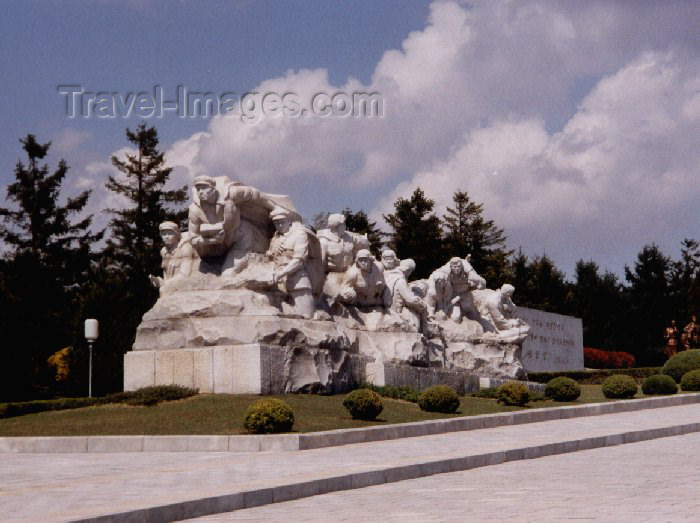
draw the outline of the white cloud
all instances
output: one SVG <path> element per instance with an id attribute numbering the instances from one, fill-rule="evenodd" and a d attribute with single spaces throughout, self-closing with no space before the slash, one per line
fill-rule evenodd
<path id="1" fill-rule="evenodd" d="M 441 209 L 448 204 L 455 189 L 467 190 L 476 200 L 484 202 L 489 215 L 505 228 L 515 242 L 535 253 L 546 252 L 571 267 L 577 258 L 604 260 L 609 264 L 621 250 L 631 257 L 645 242 L 663 242 L 670 234 L 676 242 L 681 231 L 691 235 L 697 224 L 697 203 L 700 199 L 700 187 L 697 183 L 700 160 L 697 150 L 697 138 L 700 134 L 700 115 L 687 108 L 696 103 L 700 67 L 693 63 L 684 63 L 669 53 L 646 53 L 616 73 L 600 81 L 560 132 L 548 134 L 541 120 L 523 119 L 496 122 L 489 126 L 466 134 L 463 142 L 448 158 L 417 174 L 397 187 L 378 207 L 387 212 L 397 196 L 408 196 L 416 186 L 423 186 Z"/>
<path id="2" fill-rule="evenodd" d="M 343 85 L 332 85 L 324 69 L 291 71 L 261 83 L 254 92 L 295 93 L 303 104 L 319 92 L 380 92 L 385 102 L 383 118 L 264 118 L 253 125 L 229 118 L 213 119 L 208 129 L 176 143 L 165 152 L 177 183 L 185 183 L 198 174 L 227 175 L 269 191 L 289 193 L 305 215 L 343 208 L 349 198 L 378 213 L 389 209 L 395 196 L 409 194 L 418 183 L 443 207 L 456 189 L 467 189 L 518 245 L 533 253 L 546 251 L 569 270 L 577 257 L 598 259 L 617 271 L 645 242 L 666 239 L 675 246 L 683 235 L 692 235 L 693 199 L 697 201 L 697 142 L 700 105 L 696 28 L 700 7 L 694 3 L 634 4 L 602 2 L 476 1 L 472 7 L 449 1 L 434 2 L 425 29 L 408 34 L 400 50 L 388 50 L 377 64 L 369 86 L 351 78 Z"/>

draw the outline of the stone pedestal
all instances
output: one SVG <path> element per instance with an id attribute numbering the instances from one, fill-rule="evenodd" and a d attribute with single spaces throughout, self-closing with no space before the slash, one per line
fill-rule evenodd
<path id="1" fill-rule="evenodd" d="M 278 394 L 292 392 L 341 392 L 366 381 L 366 366 L 372 359 L 359 355 L 350 355 L 346 351 L 300 347 L 287 348 L 260 344 L 177 349 L 171 350 L 141 350 L 128 352 L 124 358 L 124 390 L 134 390 L 142 387 L 158 385 L 178 385 L 197 388 L 202 393 L 254 394 Z"/>
<path id="2" fill-rule="evenodd" d="M 133 390 L 141 387 L 157 385 L 178 385 L 198 388 L 201 393 L 267 394 L 283 392 L 282 387 L 283 369 L 273 368 L 272 360 L 282 361 L 281 355 L 272 353 L 284 353 L 283 349 L 256 344 L 238 345 L 238 346 L 165 350 L 149 350 L 131 351 L 125 355 L 124 390 Z"/>

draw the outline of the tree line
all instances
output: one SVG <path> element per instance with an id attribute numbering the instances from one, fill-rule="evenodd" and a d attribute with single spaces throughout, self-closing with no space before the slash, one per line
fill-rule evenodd
<path id="1" fill-rule="evenodd" d="M 8 207 L 0 207 L 0 238 L 5 246 L 0 261 L 0 327 L 2 334 L 0 376 L 0 402 L 56 395 L 85 395 L 87 377 L 87 346 L 83 336 L 83 320 L 96 317 L 100 322 L 101 338 L 95 343 L 93 385 L 96 395 L 121 390 L 123 377 L 123 355 L 130 349 L 143 314 L 152 307 L 159 295 L 147 276 L 161 272 L 159 224 L 167 220 L 185 225 L 187 213 L 187 187 L 171 187 L 170 175 L 155 128 L 142 124 L 134 131 L 126 129 L 126 138 L 136 153 L 110 159 L 121 175 L 107 177 L 106 189 L 123 199 L 124 206 L 104 210 L 111 216 L 106 230 L 93 232 L 93 216 L 84 214 L 91 192 L 85 191 L 61 204 L 61 187 L 69 168 L 62 159 L 52 172 L 45 160 L 51 147 L 30 134 L 20 140 L 27 159 L 16 162 L 14 181 L 6 187 Z M 483 215 L 483 205 L 473 201 L 466 192 L 458 191 L 443 216 L 435 215 L 434 202 L 418 187 L 409 198 L 397 198 L 393 212 L 383 216 L 391 232 L 384 234 L 363 210 L 344 209 L 348 230 L 367 234 L 374 254 L 388 246 L 401 258 L 413 258 L 417 265 L 414 278 L 425 278 L 450 257 L 471 255 L 471 262 L 493 289 L 508 281 L 516 286 L 516 304 L 583 318 L 585 345 L 631 352 L 641 364 L 659 362 L 665 323 L 672 318 L 683 324 L 699 306 L 700 247 L 694 239 L 683 241 L 681 260 L 671 260 L 654 245 L 644 246 L 632 267 L 625 267 L 624 283 L 614 273 L 602 272 L 594 261 L 578 261 L 573 280 L 569 282 L 551 259 L 544 255 L 531 258 L 506 248 L 506 233 Z M 314 218 L 313 225 L 322 226 L 326 212 Z"/>

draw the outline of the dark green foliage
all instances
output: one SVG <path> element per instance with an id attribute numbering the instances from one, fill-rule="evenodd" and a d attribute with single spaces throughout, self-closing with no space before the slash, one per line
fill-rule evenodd
<path id="1" fill-rule="evenodd" d="M 661 371 L 661 367 L 649 367 L 645 368 L 621 369 L 602 369 L 574 371 L 540 372 L 528 372 L 528 380 L 539 383 L 547 383 L 552 379 L 561 376 L 565 376 L 575 380 L 581 384 L 601 384 L 608 376 L 623 374 L 631 376 L 638 381 L 652 375 L 657 374 Z"/>
<path id="2" fill-rule="evenodd" d="M 570 378 L 564 377 L 560 377 L 552 379 L 548 382 L 545 388 L 545 396 L 559 402 L 568 402 L 577 400 L 582 392 L 578 382 Z"/>
<path id="3" fill-rule="evenodd" d="M 0 208 L 0 239 L 8 248 L 0 262 L 0 330 L 4 337 L 0 348 L 3 363 L 0 367 L 0 399 L 23 399 L 37 396 L 40 390 L 48 391 L 53 382 L 45 361 L 51 354 L 71 344 L 74 327 L 79 320 L 76 316 L 76 302 L 84 287 L 92 256 L 91 245 L 102 237 L 102 233 L 90 233 L 92 215 L 77 218 L 87 204 L 91 191 L 85 191 L 72 198 L 67 198 L 65 205 L 60 205 L 62 184 L 68 171 L 66 161 L 60 160 L 57 169 L 50 174 L 48 164 L 39 164 L 48 154 L 50 143 L 40 144 L 32 134 L 20 141 L 27 156 L 27 163 L 18 160 L 15 170 L 15 181 L 7 186 L 7 200 L 12 206 L 8 208 Z"/>
<path id="4" fill-rule="evenodd" d="M 583 329 L 584 345 L 588 347 L 596 347 L 615 348 L 621 346 L 626 341 L 620 327 L 623 323 L 621 315 L 624 311 L 624 298 L 621 285 L 616 275 L 607 271 L 601 275 L 597 264 L 593 261 L 586 261 L 580 260 L 576 263 L 575 272 L 575 282 L 571 285 L 569 306 L 571 314 L 582 319 Z"/>
<path id="5" fill-rule="evenodd" d="M 690 319 L 692 314 L 700 312 L 700 243 L 693 239 L 685 239 L 681 243 L 681 259 L 672 263 L 672 284 L 674 307 L 676 311 L 675 319 Z"/>
<path id="6" fill-rule="evenodd" d="M 375 392 L 381 396 L 410 402 L 417 403 L 420 396 L 420 391 L 409 387 L 401 386 L 390 386 L 392 385 L 379 386 L 368 384 L 366 384 L 361 386 Z"/>
<path id="7" fill-rule="evenodd" d="M 412 258 L 416 264 L 416 269 L 413 274 L 413 278 L 417 279 L 426 278 L 437 268 L 444 264 L 443 246 L 440 219 L 433 213 L 434 201 L 426 197 L 424 192 L 420 188 L 416 188 L 410 199 L 398 198 L 394 205 L 395 213 L 383 216 L 393 231 L 389 235 L 388 247 L 395 251 L 399 259 Z"/>
<path id="8" fill-rule="evenodd" d="M 472 397 L 480 398 L 493 399 L 498 399 L 498 387 L 486 387 L 472 393 L 471 394 Z"/>
<path id="9" fill-rule="evenodd" d="M 380 395 L 373 391 L 365 388 L 361 388 L 350 392 L 343 401 L 343 405 L 349 412 L 353 419 L 366 420 L 374 420 L 383 411 L 383 406 Z"/>
<path id="10" fill-rule="evenodd" d="M 661 372 L 672 377 L 679 384 L 684 373 L 700 368 L 700 350 L 691 350 L 682 352 L 681 352 L 671 357 L 664 365 Z"/>
<path id="11" fill-rule="evenodd" d="M 132 271 L 134 276 L 144 277 L 159 270 L 161 261 L 160 257 L 161 241 L 158 227 L 163 221 L 170 220 L 181 223 L 186 217 L 186 210 L 178 207 L 187 200 L 187 186 L 174 190 L 166 190 L 165 187 L 173 168 L 166 167 L 163 153 L 158 150 L 159 141 L 157 130 L 142 123 L 138 127 L 136 131 L 126 130 L 127 139 L 137 149 L 135 154 L 126 154 L 126 161 L 112 155 L 111 161 L 116 168 L 127 176 L 125 180 L 118 180 L 112 176 L 108 176 L 107 189 L 124 197 L 129 201 L 130 206 L 120 209 L 107 209 L 113 217 L 110 222 L 111 237 L 107 243 L 115 260 Z"/>
<path id="12" fill-rule="evenodd" d="M 6 418 L 47 411 L 65 410 L 112 403 L 124 403 L 135 406 L 153 406 L 160 402 L 183 399 L 197 394 L 199 390 L 175 385 L 162 385 L 142 388 L 134 391 L 115 393 L 102 397 L 87 398 L 83 397 L 75 398 L 65 398 L 0 404 L 0 418 Z"/>
<path id="13" fill-rule="evenodd" d="M 291 408 L 288 404 L 281 400 L 271 398 L 269 399 L 261 399 L 251 404 L 246 411 L 244 419 L 244 427 L 248 432 L 256 434 L 288 432 L 292 429 L 294 422 L 294 414 Z"/>
<path id="14" fill-rule="evenodd" d="M 144 313 L 152 307 L 158 296 L 158 290 L 151 285 L 148 275 L 162 273 L 160 251 L 162 244 L 159 232 L 159 224 L 167 220 L 183 223 L 187 213 L 184 203 L 187 199 L 186 186 L 173 190 L 166 188 L 172 169 L 166 166 L 163 154 L 158 149 L 159 140 L 156 129 L 141 123 L 135 131 L 126 130 L 127 139 L 137 152 L 127 155 L 125 160 L 112 156 L 112 164 L 126 176 L 122 178 L 109 177 L 105 187 L 127 200 L 126 208 L 106 210 L 113 216 L 109 223 L 110 237 L 99 264 L 92 267 L 90 277 L 91 285 L 81 304 L 81 317 L 94 317 L 100 321 L 103 335 L 95 344 L 95 385 L 104 393 L 119 389 L 122 380 L 123 356 L 133 345 L 136 329 Z M 84 354 L 86 349 L 83 339 L 77 337 L 76 348 Z"/>
<path id="15" fill-rule="evenodd" d="M 663 334 L 666 324 L 669 320 L 669 312 L 673 310 L 673 297 L 670 282 L 672 266 L 671 260 L 663 254 L 656 244 L 645 245 L 638 255 L 633 268 L 625 267 L 625 277 L 629 285 L 626 291 L 628 303 L 625 324 L 633 326 L 625 332 L 627 347 L 620 347 L 626 351 L 632 353 L 640 364 L 660 364 L 659 357 L 661 353 L 652 349 L 660 349 L 664 345 Z"/>
<path id="16" fill-rule="evenodd" d="M 630 376 L 620 374 L 616 374 L 606 379 L 602 385 L 602 392 L 606 398 L 615 399 L 628 399 L 632 398 L 636 395 L 638 388 L 636 381 Z"/>
<path id="17" fill-rule="evenodd" d="M 568 314 L 568 286 L 561 271 L 557 269 L 553 261 L 545 255 L 536 257 L 530 262 L 524 254 L 520 253 L 515 257 L 511 266 L 512 279 L 511 283 L 515 286 L 518 305 L 563 314 Z"/>
<path id="18" fill-rule="evenodd" d="M 376 222 L 371 222 L 364 210 L 354 212 L 349 208 L 345 208 L 342 212 L 346 219 L 346 226 L 347 230 L 353 232 L 361 234 L 366 234 L 370 244 L 370 251 L 376 256 L 380 255 L 384 241 L 382 237 L 383 235 L 376 226 Z"/>
<path id="19" fill-rule="evenodd" d="M 700 391 L 700 369 L 696 369 L 686 373 L 682 376 L 680 384 L 683 391 L 689 392 L 693 391 L 694 392 Z"/>
<path id="20" fill-rule="evenodd" d="M 95 405 L 99 402 L 97 398 L 62 398 L 53 400 L 40 400 L 25 402 L 13 402 L 0 404 L 0 418 L 7 418 L 48 411 L 53 411 L 80 408 Z"/>
<path id="21" fill-rule="evenodd" d="M 426 388 L 420 395 L 418 403 L 421 410 L 429 412 L 452 413 L 456 411 L 460 405 L 459 397 L 456 392 L 452 387 L 445 385 L 437 385 Z"/>
<path id="22" fill-rule="evenodd" d="M 661 374 L 658 374 L 647 377 L 642 384 L 642 393 L 646 395 L 663 395 L 676 394 L 678 387 L 674 379 L 667 375 Z"/>
<path id="23" fill-rule="evenodd" d="M 446 258 L 457 256 L 463 258 L 470 254 L 471 258 L 470 262 L 480 275 L 486 279 L 488 288 L 499 288 L 507 277 L 507 258 L 514 252 L 505 250 L 506 237 L 503 230 L 497 227 L 493 220 L 486 220 L 483 216 L 483 205 L 472 201 L 466 192 L 458 191 L 453 194 L 454 207 L 447 207 L 447 212 L 443 217 L 445 232 L 444 241 Z"/>
<path id="24" fill-rule="evenodd" d="M 160 385 L 156 386 L 144 387 L 133 391 L 123 392 L 110 394 L 102 398 L 98 398 L 100 403 L 125 403 L 129 405 L 138 405 L 151 406 L 164 401 L 173 401 L 190 397 L 198 393 L 198 389 L 175 385 Z"/>
<path id="25" fill-rule="evenodd" d="M 498 387 L 498 401 L 509 406 L 524 406 L 530 401 L 530 392 L 525 384 L 517 382 L 506 382 Z"/>

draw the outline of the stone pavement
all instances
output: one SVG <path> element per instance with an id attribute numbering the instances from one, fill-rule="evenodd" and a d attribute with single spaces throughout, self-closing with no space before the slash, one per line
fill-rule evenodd
<path id="1" fill-rule="evenodd" d="M 3 454 L 0 470 L 0 513 L 3 521 L 61 521 L 119 514 L 103 520 L 166 521 L 222 512 L 335 491 L 391 482 L 557 453 L 570 452 L 683 433 L 700 431 L 700 404 L 680 406 L 543 422 L 301 451 L 240 453 L 196 452 L 167 453 L 157 452 L 99 454 Z M 655 469 L 653 460 L 647 458 L 657 482 L 676 481 L 667 468 Z M 485 503 L 498 497 L 492 495 Z"/>
<path id="2" fill-rule="evenodd" d="M 380 521 L 384 522 L 429 521 L 484 521 L 503 520 L 523 522 L 561 521 L 570 520 L 657 522 L 700 521 L 700 433 L 642 442 L 508 463 L 466 471 L 444 474 L 342 492 L 332 493 L 197 519 L 203 522 L 264 521 L 269 522 L 307 521 Z"/>

